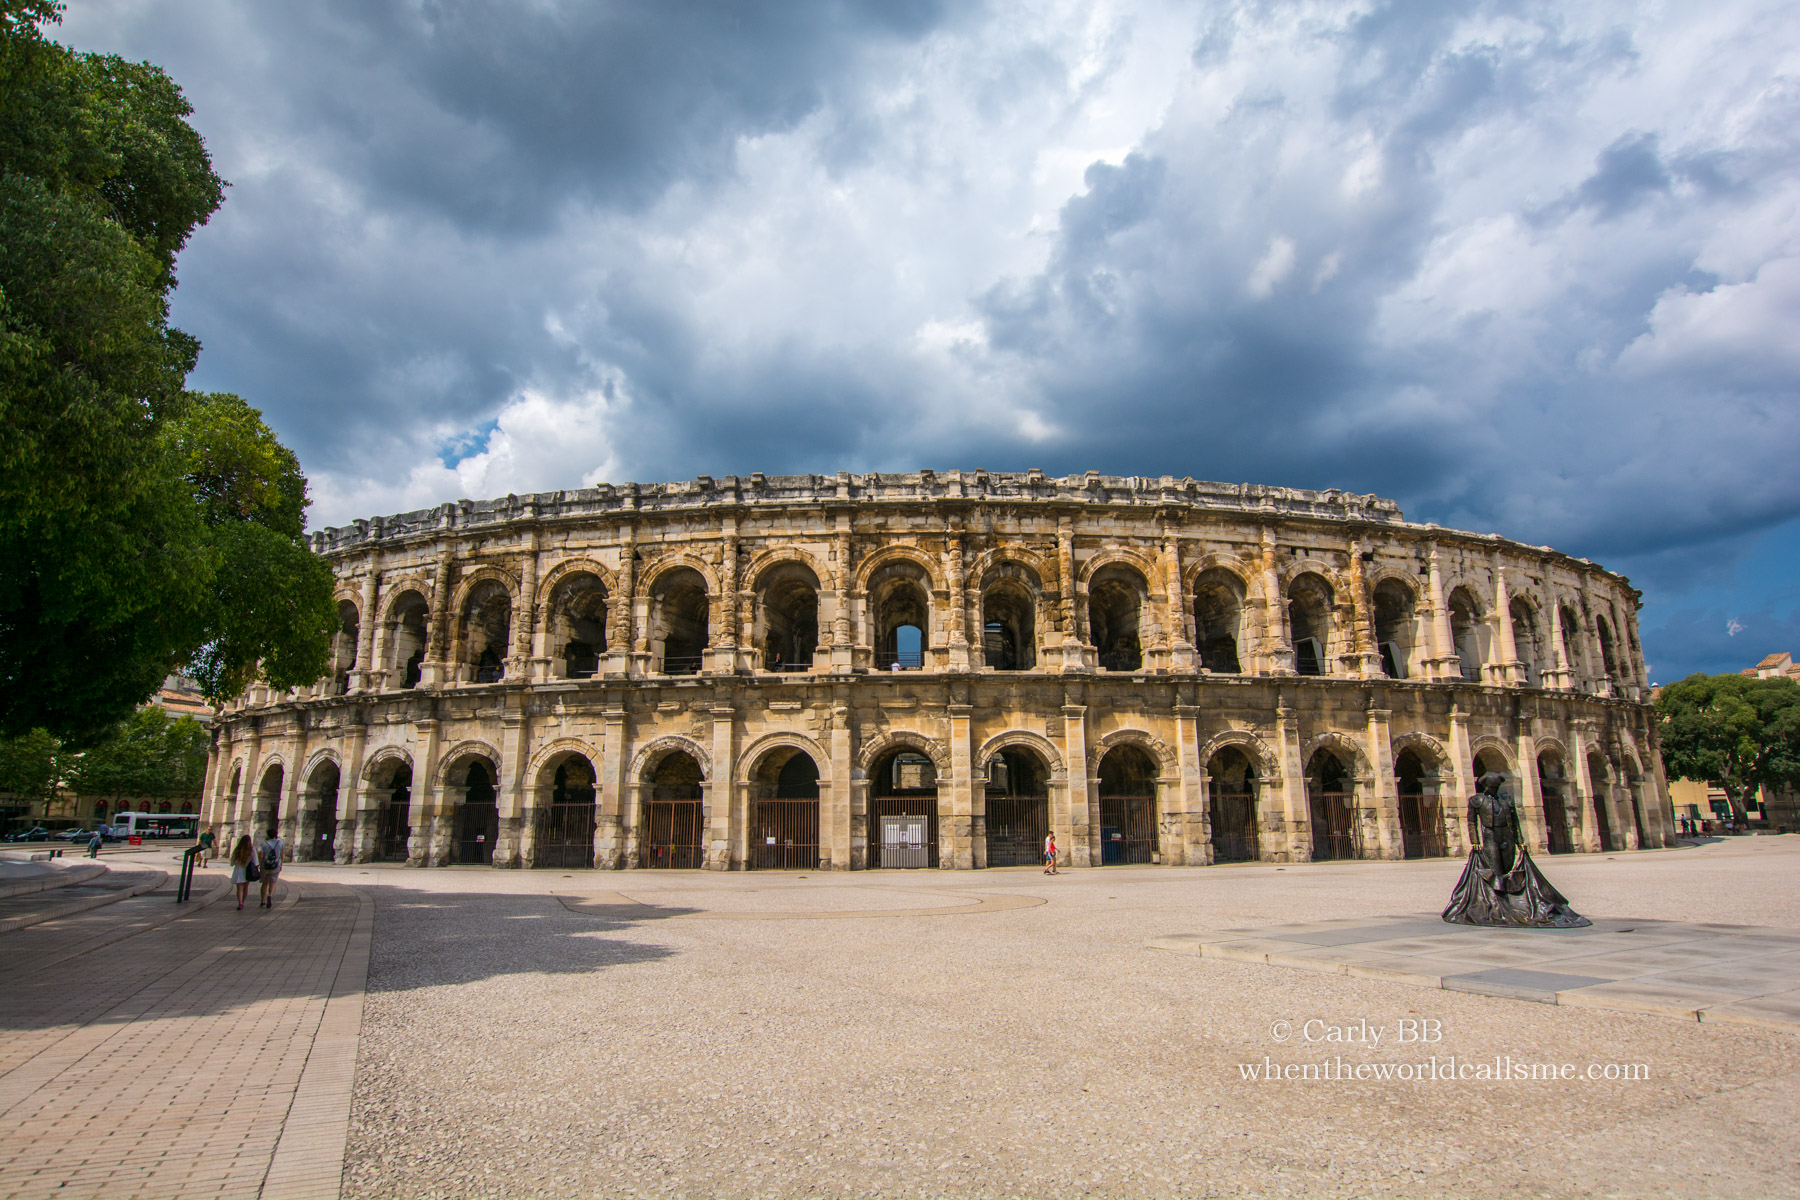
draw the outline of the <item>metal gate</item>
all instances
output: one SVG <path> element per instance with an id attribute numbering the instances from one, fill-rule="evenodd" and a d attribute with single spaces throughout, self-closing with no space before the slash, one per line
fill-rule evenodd
<path id="1" fill-rule="evenodd" d="M 1215 863 L 1256 861 L 1259 857 L 1254 794 L 1248 790 L 1238 791 L 1215 790 L 1211 796 L 1211 838 Z"/>
<path id="2" fill-rule="evenodd" d="M 1573 849 L 1566 808 L 1559 787 L 1546 783 L 1541 788 L 1544 825 L 1546 830 L 1547 850 L 1550 854 L 1570 854 Z"/>
<path id="3" fill-rule="evenodd" d="M 1362 857 L 1358 815 L 1353 805 L 1354 793 L 1338 791 L 1322 791 L 1309 787 L 1310 805 L 1313 828 L 1312 832 L 1313 862 L 1356 859 Z"/>
<path id="4" fill-rule="evenodd" d="M 987 863 L 990 867 L 1041 865 L 1044 860 L 1044 843 L 1048 833 L 1048 798 L 1040 796 L 989 796 L 986 801 Z"/>
<path id="5" fill-rule="evenodd" d="M 879 796 L 869 798 L 870 818 L 877 835 L 869 847 L 869 867 L 874 868 L 917 867 L 937 867 L 939 862 L 937 798 L 935 792 L 926 795 Z M 921 822 L 919 847 L 925 858 L 914 863 L 911 850 L 901 850 L 905 860 L 890 861 L 887 822 L 896 821 Z"/>
<path id="6" fill-rule="evenodd" d="M 1414 792 L 1403 792 L 1398 795 L 1404 858 L 1443 857 L 1447 852 L 1439 806 L 1436 797 Z"/>
<path id="7" fill-rule="evenodd" d="M 596 823 L 594 802 L 553 804 L 538 808 L 533 864 L 537 868 L 558 869 L 587 869 L 593 866 L 593 846 Z"/>
<path id="8" fill-rule="evenodd" d="M 316 833 L 312 844 L 310 861 L 330 862 L 334 860 L 337 823 L 336 800 L 335 796 L 328 801 L 322 801 L 316 811 L 315 825 Z"/>
<path id="9" fill-rule="evenodd" d="M 461 864 L 478 865 L 492 863 L 499 822 L 497 807 L 493 802 L 466 802 L 457 807 L 455 815 L 455 861 Z"/>
<path id="10" fill-rule="evenodd" d="M 819 803 L 817 799 L 774 798 L 758 797 L 755 806 L 750 852 L 751 866 L 755 869 L 816 869 L 819 862 Z"/>
<path id="11" fill-rule="evenodd" d="M 1102 865 L 1152 863 L 1158 847 L 1156 821 L 1156 803 L 1154 794 L 1102 795 L 1100 802 L 1102 833 Z"/>
<path id="12" fill-rule="evenodd" d="M 701 800 L 663 800 L 651 799 L 644 804 L 644 825 L 640 847 L 640 865 L 645 868 L 698 869 L 703 865 L 702 807 Z"/>
<path id="13" fill-rule="evenodd" d="M 875 865 L 893 869 L 926 868 L 932 865 L 934 847 L 928 843 L 928 827 L 931 822 L 925 815 L 884 815 L 879 818 L 878 860 Z"/>
<path id="14" fill-rule="evenodd" d="M 410 827 L 407 823 L 410 798 L 398 795 L 380 810 L 377 834 L 376 860 L 387 862 L 407 862 Z"/>

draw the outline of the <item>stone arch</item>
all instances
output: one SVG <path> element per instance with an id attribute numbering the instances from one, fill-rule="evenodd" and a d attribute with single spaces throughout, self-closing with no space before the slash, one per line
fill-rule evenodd
<path id="1" fill-rule="evenodd" d="M 1373 784 L 1375 777 L 1374 767 L 1363 745 L 1355 737 L 1336 731 L 1326 731 L 1317 735 L 1304 745 L 1299 758 L 1303 764 L 1310 763 L 1317 752 L 1322 749 L 1330 749 L 1347 760 L 1358 785 Z"/>
<path id="2" fill-rule="evenodd" d="M 411 754 L 406 750 L 396 745 L 386 745 L 373 752 L 366 758 L 360 774 L 360 780 L 364 783 L 372 783 L 378 771 L 387 763 L 394 763 L 412 769 L 414 764 Z"/>
<path id="3" fill-rule="evenodd" d="M 857 772 L 866 776 L 876 762 L 886 754 L 899 749 L 912 749 L 924 754 L 931 759 L 940 778 L 948 777 L 952 768 L 949 750 L 943 743 L 925 734 L 909 730 L 889 730 L 867 741 L 853 759 Z"/>
<path id="4" fill-rule="evenodd" d="M 501 758 L 499 752 L 488 743 L 475 739 L 469 739 L 457 743 L 441 754 L 434 782 L 440 788 L 448 785 L 452 768 L 474 758 L 484 758 L 495 771 L 497 781 Z"/>
<path id="5" fill-rule="evenodd" d="M 1039 756 L 1046 765 L 1053 782 L 1065 778 L 1065 765 L 1062 757 L 1052 742 L 1045 736 L 1028 730 L 1014 729 L 995 734 L 984 742 L 974 759 L 977 778 L 985 777 L 990 762 L 1002 750 L 1020 746 L 1029 749 Z"/>
<path id="6" fill-rule="evenodd" d="M 1346 582 L 1341 568 L 1329 562 L 1308 554 L 1296 557 L 1278 570 L 1277 575 L 1283 597 L 1290 598 L 1289 592 L 1292 585 L 1306 575 L 1316 575 L 1327 584 L 1334 596 L 1345 588 Z"/>
<path id="7" fill-rule="evenodd" d="M 977 590 L 986 579 L 988 573 L 1009 562 L 1030 569 L 1037 577 L 1041 588 L 1046 585 L 1042 582 L 1055 576 L 1055 563 L 1024 546 L 1002 545 L 983 552 L 967 566 L 966 575 Z"/>
<path id="8" fill-rule="evenodd" d="M 944 590 L 946 586 L 941 577 L 941 564 L 935 557 L 916 547 L 905 545 L 886 545 L 874 551 L 858 564 L 854 576 L 855 590 L 866 592 L 875 573 L 896 560 L 905 560 L 917 565 L 925 574 L 933 593 Z"/>
<path id="9" fill-rule="evenodd" d="M 1282 774 L 1279 755 L 1258 736 L 1249 730 L 1227 729 L 1213 735 L 1200 747 L 1199 760 L 1203 769 L 1221 749 L 1236 748 L 1245 753 L 1257 770 L 1259 779 L 1268 781 L 1279 780 Z"/>
<path id="10" fill-rule="evenodd" d="M 1112 731 L 1097 740 L 1090 751 L 1089 773 L 1094 776 L 1098 773 L 1100 761 L 1113 749 L 1122 745 L 1131 745 L 1143 750 L 1157 761 L 1160 773 L 1165 779 L 1179 774 L 1178 760 L 1175 751 L 1159 737 L 1145 730 L 1129 728 Z"/>
<path id="11" fill-rule="evenodd" d="M 396 620 L 395 609 L 409 593 L 417 593 L 426 603 L 428 610 L 431 603 L 433 590 L 429 582 L 420 576 L 407 576 L 383 584 L 379 621 L 385 626 Z"/>
<path id="12" fill-rule="evenodd" d="M 482 584 L 490 581 L 499 582 L 506 590 L 515 608 L 519 598 L 519 581 L 516 575 L 496 564 L 485 563 L 464 573 L 458 581 L 453 592 L 449 611 L 459 615 L 467 603 L 471 592 Z"/>
<path id="13" fill-rule="evenodd" d="M 821 593 L 832 590 L 835 578 L 829 566 L 809 551 L 794 545 L 781 545 L 761 551 L 739 572 L 740 586 L 747 585 L 750 592 L 759 592 L 763 584 L 763 576 L 768 572 L 790 563 L 803 565 L 813 573 Z"/>
<path id="14" fill-rule="evenodd" d="M 329 748 L 317 750 L 308 757 L 300 772 L 300 776 L 302 790 L 307 790 L 311 788 L 314 776 L 321 766 L 328 763 L 337 768 L 341 780 L 344 772 L 342 760 L 337 751 Z"/>
<path id="15" fill-rule="evenodd" d="M 1253 566 L 1238 556 L 1212 553 L 1203 556 L 1196 561 L 1185 563 L 1183 567 L 1184 594 L 1191 596 L 1199 585 L 1200 577 L 1212 572 L 1221 572 L 1233 576 L 1246 597 L 1252 594 L 1253 584 L 1256 573 Z"/>
<path id="16" fill-rule="evenodd" d="M 1103 549 L 1088 559 L 1077 572 L 1077 583 L 1082 592 L 1086 591 L 1096 574 L 1110 566 L 1127 566 L 1143 576 L 1149 596 L 1161 594 L 1157 582 L 1161 577 L 1161 562 L 1154 554 L 1131 547 L 1115 546 Z"/>
<path id="17" fill-rule="evenodd" d="M 1547 736 L 1534 739 L 1534 749 L 1539 756 L 1549 753 L 1562 757 L 1565 772 L 1572 771 L 1572 766 L 1575 761 L 1572 753 L 1561 739 L 1554 736 Z M 1572 773 L 1569 778 L 1573 778 Z"/>
<path id="18" fill-rule="evenodd" d="M 1400 755 L 1410 750 L 1415 754 L 1443 780 L 1453 778 L 1455 771 L 1452 756 L 1442 742 L 1428 734 L 1416 731 L 1401 734 L 1390 738 L 1391 757 L 1397 760 Z"/>
<path id="19" fill-rule="evenodd" d="M 1519 766 L 1516 751 L 1502 739 L 1494 735 L 1483 734 L 1470 739 L 1470 759 L 1472 767 L 1484 751 L 1490 751 L 1502 760 L 1505 766 L 1505 772 L 1513 780 L 1520 778 Z"/>
<path id="20" fill-rule="evenodd" d="M 791 731 L 778 731 L 761 736 L 746 746 L 739 756 L 736 777 L 738 782 L 747 784 L 753 781 L 756 767 L 771 751 L 782 748 L 799 750 L 809 755 L 819 772 L 819 783 L 822 788 L 832 783 L 831 764 L 828 753 L 811 737 Z"/>
<path id="21" fill-rule="evenodd" d="M 677 752 L 686 754 L 698 764 L 706 781 L 713 780 L 713 770 L 710 755 L 698 741 L 682 735 L 666 734 L 654 738 L 639 749 L 632 758 L 627 777 L 630 782 L 638 784 L 645 783 L 664 759 Z"/>
<path id="22" fill-rule="evenodd" d="M 536 786 L 542 783 L 542 777 L 555 762 L 567 754 L 579 754 L 598 770 L 601 757 L 596 749 L 582 738 L 564 737 L 554 740 L 538 749 L 528 760 L 526 778 L 530 786 Z"/>
<path id="23" fill-rule="evenodd" d="M 569 576 L 585 573 L 591 574 L 600 579 L 610 597 L 617 595 L 617 574 L 593 557 L 579 556 L 558 560 L 541 575 L 537 587 L 539 603 L 544 603 Z"/>
<path id="24" fill-rule="evenodd" d="M 665 556 L 646 566 L 637 583 L 637 597 L 650 598 L 662 576 L 683 568 L 692 569 L 702 577 L 709 599 L 717 597 L 720 591 L 715 569 L 711 563 L 697 555 L 687 552 L 677 552 Z"/>

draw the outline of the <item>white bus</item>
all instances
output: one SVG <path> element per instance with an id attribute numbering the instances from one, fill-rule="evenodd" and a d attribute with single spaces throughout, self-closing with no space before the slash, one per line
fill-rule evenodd
<path id="1" fill-rule="evenodd" d="M 113 837 L 122 838 L 134 836 L 143 838 L 196 840 L 199 818 L 196 814 L 174 814 L 125 811 L 114 814 L 110 821 Z"/>

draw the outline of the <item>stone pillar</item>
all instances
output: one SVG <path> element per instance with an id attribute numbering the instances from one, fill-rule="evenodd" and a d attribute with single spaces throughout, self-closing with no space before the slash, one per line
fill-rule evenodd
<path id="1" fill-rule="evenodd" d="M 1494 613 L 1499 661 L 1486 667 L 1490 682 L 1502 684 L 1521 685 L 1526 682 L 1526 668 L 1518 654 L 1504 567 L 1496 565 L 1494 569 Z"/>
<path id="2" fill-rule="evenodd" d="M 359 621 L 355 668 L 350 680 L 351 690 L 364 690 L 379 689 L 385 681 L 375 657 L 375 636 L 379 621 L 377 602 L 380 572 L 371 564 L 363 580 L 361 610 Z"/>
<path id="3" fill-rule="evenodd" d="M 609 598 L 607 640 L 608 644 L 603 672 L 608 675 L 642 675 L 642 659 L 635 658 L 636 650 L 635 618 L 637 553 L 634 525 L 627 521 L 620 526 L 619 566 L 616 574 L 617 594 Z"/>
<path id="4" fill-rule="evenodd" d="M 1584 721 L 1575 721 L 1571 723 L 1569 742 L 1576 760 L 1570 773 L 1572 784 L 1578 793 L 1574 804 L 1568 806 L 1577 816 L 1571 840 L 1582 852 L 1596 853 L 1606 849 L 1599 842 L 1599 814 L 1603 805 L 1608 805 L 1605 815 L 1608 825 L 1617 837 L 1619 827 L 1609 805 L 1609 798 L 1605 793 L 1610 790 L 1603 781 L 1595 781 L 1588 761 L 1590 751 L 1595 748 L 1591 723 Z"/>
<path id="5" fill-rule="evenodd" d="M 940 845 L 940 866 L 955 869 L 986 868 L 985 813 L 985 779 L 978 774 L 980 765 L 973 761 L 972 722 L 973 706 L 958 704 L 948 708 L 951 731 L 949 747 L 951 761 L 948 779 L 939 779 Z"/>
<path id="6" fill-rule="evenodd" d="M 632 751 L 627 738 L 627 714 L 625 708 L 614 706 L 603 710 L 604 727 L 601 753 L 602 761 L 597 767 L 597 816 L 594 849 L 595 866 L 602 869 L 620 869 L 635 866 L 637 861 L 635 839 L 640 809 L 633 803 L 638 793 L 628 775 Z"/>
<path id="7" fill-rule="evenodd" d="M 1370 795 L 1364 803 L 1363 824 L 1366 832 L 1372 825 L 1376 838 L 1376 854 L 1368 854 L 1365 840 L 1365 857 L 1400 859 L 1405 856 L 1395 778 L 1390 728 L 1391 710 L 1372 705 L 1366 710 L 1367 724 L 1366 743 L 1373 774 L 1370 784 Z"/>
<path id="8" fill-rule="evenodd" d="M 1521 823 L 1521 838 L 1529 848 L 1540 855 L 1547 854 L 1547 838 L 1534 737 L 1529 719 L 1521 719 L 1517 743 L 1519 770 L 1519 795 L 1515 797 Z"/>
<path id="9" fill-rule="evenodd" d="M 445 865 L 450 861 L 450 834 L 447 817 L 442 823 L 447 827 L 439 831 L 440 805 L 436 780 L 441 724 L 436 718 L 427 717 L 415 721 L 413 741 L 417 766 L 413 779 L 408 814 L 409 837 L 407 851 L 407 865 L 414 867 Z"/>
<path id="10" fill-rule="evenodd" d="M 1050 819 L 1051 827 L 1058 835 L 1059 846 L 1067 847 L 1070 865 L 1080 867 L 1097 865 L 1102 860 L 1098 841 L 1100 834 L 1096 795 L 1090 785 L 1088 754 L 1087 706 L 1076 702 L 1079 694 L 1070 694 L 1062 708 L 1064 724 L 1065 807 L 1059 812 L 1053 798 Z"/>
<path id="11" fill-rule="evenodd" d="M 1073 546 L 1074 530 L 1072 517 L 1058 517 L 1057 544 L 1058 603 L 1062 630 L 1062 671 L 1084 671 L 1094 669 L 1098 661 L 1090 652 L 1076 593 L 1076 571 Z"/>
<path id="12" fill-rule="evenodd" d="M 821 868 L 847 871 L 852 866 L 852 817 L 854 809 L 853 762 L 854 733 L 849 684 L 841 684 L 834 689 L 837 693 L 832 711 L 828 748 L 832 778 L 830 808 L 821 814 L 822 831 Z"/>
<path id="13" fill-rule="evenodd" d="M 534 528 L 527 533 L 520 573 L 520 585 L 512 633 L 513 648 L 506 670 L 508 679 L 540 679 L 547 676 L 547 662 L 541 661 L 538 602 L 538 531 Z"/>
<path id="14" fill-rule="evenodd" d="M 966 630 L 967 612 L 967 598 L 965 586 L 963 536 L 961 529 L 952 526 L 946 534 L 948 552 L 946 570 L 949 598 L 947 629 L 947 646 L 948 668 L 953 671 L 971 670 L 972 662 L 970 645 Z"/>
<path id="15" fill-rule="evenodd" d="M 1363 555 L 1361 539 L 1353 539 L 1350 546 L 1349 568 L 1352 635 L 1350 653 L 1339 656 L 1350 675 L 1359 678 L 1376 678 L 1383 676 L 1378 649 L 1374 645 L 1370 601 L 1362 559 Z"/>
<path id="16" fill-rule="evenodd" d="M 739 553 L 738 524 L 735 515 L 725 515 L 721 523 L 721 554 L 720 569 L 719 622 L 712 636 L 714 670 L 733 675 L 740 665 L 739 644 Z M 755 647 L 749 647 L 750 653 L 754 656 Z"/>
<path id="17" fill-rule="evenodd" d="M 1198 731 L 1202 709 L 1196 705 L 1178 703 L 1175 707 L 1177 738 L 1176 752 L 1179 780 L 1179 811 L 1176 820 L 1166 824 L 1174 835 L 1164 841 L 1163 862 L 1190 865 L 1211 865 L 1212 849 L 1210 842 L 1210 815 L 1203 768 L 1199 760 Z"/>
<path id="18" fill-rule="evenodd" d="M 357 854 L 363 821 L 363 804 L 367 786 L 363 778 L 367 727 L 359 720 L 349 726 L 344 755 L 344 767 L 338 793 L 338 821 L 334 843 L 334 859 L 340 866 L 361 860 Z"/>
<path id="19" fill-rule="evenodd" d="M 496 792 L 498 826 L 492 863 L 495 868 L 516 869 L 524 864 L 531 849 L 532 833 L 530 826 L 530 781 L 526 775 L 531 752 L 530 735 L 530 718 L 516 708 L 510 708 L 502 717 L 501 757 Z"/>
<path id="20" fill-rule="evenodd" d="M 287 848 L 286 861 L 294 861 L 299 845 L 310 843 L 313 834 L 314 819 L 304 804 L 305 792 L 302 776 L 309 747 L 309 732 L 305 711 L 296 714 L 297 728 L 291 740 L 290 768 L 285 774 L 279 829 Z"/>
<path id="21" fill-rule="evenodd" d="M 427 686 L 441 686 L 453 677 L 453 649 L 451 645 L 451 620 L 449 611 L 452 567 L 454 552 L 450 543 L 444 542 L 440 547 L 431 600 L 427 655 L 421 662 L 421 684 Z"/>
<path id="22" fill-rule="evenodd" d="M 1565 641 L 1561 617 L 1562 605 L 1553 590 L 1549 595 L 1549 618 L 1552 650 L 1555 662 L 1554 670 L 1547 673 L 1546 686 L 1566 691 L 1574 686 L 1569 653 Z"/>
<path id="23" fill-rule="evenodd" d="M 1434 541 L 1428 544 L 1428 599 L 1430 610 L 1430 645 L 1431 655 L 1425 662 L 1427 679 L 1460 679 L 1460 658 L 1455 649 L 1448 607 L 1443 588 L 1440 553 Z"/>
<path id="24" fill-rule="evenodd" d="M 1171 525 L 1166 524 L 1164 529 L 1163 562 L 1166 577 L 1165 588 L 1167 599 L 1168 620 L 1171 631 L 1169 667 L 1178 671 L 1192 671 L 1197 665 L 1195 647 L 1188 631 L 1192 615 L 1188 610 L 1184 589 L 1180 545 Z"/>
<path id="25" fill-rule="evenodd" d="M 1305 766 L 1301 759 L 1296 718 L 1284 700 L 1278 702 L 1276 714 L 1276 739 L 1281 762 L 1282 783 L 1281 792 L 1282 818 L 1279 824 L 1259 821 L 1259 829 L 1268 831 L 1260 836 L 1263 861 L 1290 862 L 1310 862 L 1312 849 L 1310 808 L 1306 789 Z"/>
<path id="26" fill-rule="evenodd" d="M 854 634 L 851 617 L 851 587 L 854 576 L 853 548 L 851 518 L 849 512 L 840 512 L 836 519 L 836 557 L 834 577 L 834 607 L 830 656 L 831 669 L 835 672 L 847 672 L 852 668 L 854 657 Z"/>
<path id="27" fill-rule="evenodd" d="M 744 869 L 748 864 L 747 838 L 749 834 L 748 785 L 740 786 L 736 771 L 736 708 L 728 702 L 712 706 L 712 774 L 705 786 L 707 817 L 707 841 L 704 853 L 704 868 L 716 870 Z"/>
<path id="28" fill-rule="evenodd" d="M 1447 847 L 1451 854 L 1460 856 L 1468 852 L 1470 844 L 1466 823 L 1466 811 L 1469 797 L 1474 794 L 1476 780 L 1466 715 L 1453 700 L 1448 717 L 1452 778 L 1448 781 L 1450 793 L 1448 797 L 1440 796 L 1440 816 L 1443 821 Z"/>
<path id="29" fill-rule="evenodd" d="M 1276 561 L 1276 547 L 1272 530 L 1265 525 L 1261 530 L 1259 569 L 1263 594 L 1263 659 L 1268 673 L 1276 675 L 1295 675 L 1294 652 L 1289 643 L 1285 609 Z"/>
<path id="30" fill-rule="evenodd" d="M 244 774 L 240 788 L 233 827 L 229 835 L 233 845 L 239 836 L 250 835 L 253 842 L 257 840 L 264 815 L 259 806 L 262 800 L 261 789 L 262 756 L 260 731 L 254 718 L 249 721 L 249 737 L 246 745 Z"/>

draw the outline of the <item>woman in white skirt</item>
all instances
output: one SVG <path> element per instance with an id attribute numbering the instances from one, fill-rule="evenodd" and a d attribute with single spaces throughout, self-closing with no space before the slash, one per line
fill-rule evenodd
<path id="1" fill-rule="evenodd" d="M 241 835 L 228 858 L 232 869 L 231 880 L 237 887 L 238 910 L 242 910 L 250 881 L 248 872 L 253 860 L 253 847 L 249 835 Z"/>

